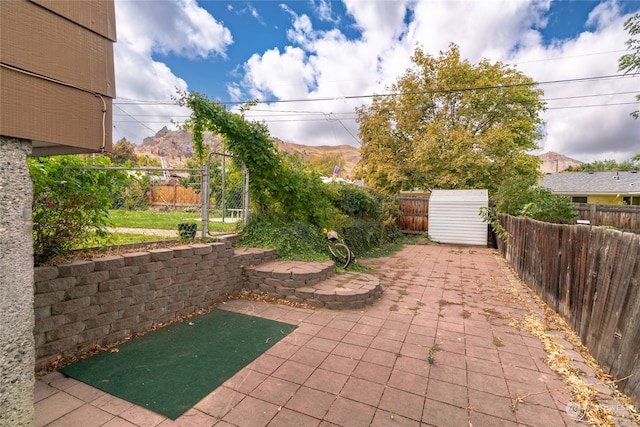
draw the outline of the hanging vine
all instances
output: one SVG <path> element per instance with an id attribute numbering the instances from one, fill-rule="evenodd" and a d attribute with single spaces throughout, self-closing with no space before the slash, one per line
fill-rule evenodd
<path id="1" fill-rule="evenodd" d="M 245 163 L 250 175 L 250 193 L 252 202 L 257 205 L 262 213 L 273 213 L 291 220 L 303 220 L 318 224 L 325 220 L 331 206 L 328 197 L 322 197 L 327 193 L 318 176 L 307 169 L 305 165 L 281 154 L 269 137 L 267 126 L 262 123 L 246 120 L 242 114 L 229 112 L 223 105 L 212 101 L 202 94 L 192 93 L 180 93 L 179 105 L 187 107 L 192 111 L 190 117 L 182 127 L 186 130 L 191 131 L 194 145 L 194 153 L 201 165 L 207 162 L 207 154 L 203 136 L 206 131 L 223 136 L 225 149 Z"/>

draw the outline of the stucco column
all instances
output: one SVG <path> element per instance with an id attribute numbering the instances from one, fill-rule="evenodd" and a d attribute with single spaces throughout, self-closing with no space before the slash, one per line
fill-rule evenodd
<path id="1" fill-rule="evenodd" d="M 34 418 L 34 375 L 35 349 L 33 331 L 34 326 L 33 289 L 34 270 L 33 264 L 32 217 L 31 213 L 32 193 L 32 184 L 29 174 L 26 158 L 31 152 L 31 141 L 0 136 L 0 426 L 32 426 Z"/>

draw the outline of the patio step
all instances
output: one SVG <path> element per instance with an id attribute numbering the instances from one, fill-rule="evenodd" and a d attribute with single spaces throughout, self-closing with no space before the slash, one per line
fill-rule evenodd
<path id="1" fill-rule="evenodd" d="M 324 307 L 332 309 L 360 308 L 372 303 L 379 298 L 382 293 L 382 288 L 378 278 L 369 274 L 354 272 L 336 272 L 334 262 L 274 261 L 244 269 L 248 290 L 264 293 L 271 297 L 285 299 L 289 301 L 308 304 L 314 307 Z"/>

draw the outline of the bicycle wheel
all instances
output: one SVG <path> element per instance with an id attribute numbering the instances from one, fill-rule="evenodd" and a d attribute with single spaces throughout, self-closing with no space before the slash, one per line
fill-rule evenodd
<path id="1" fill-rule="evenodd" d="M 342 268 L 346 269 L 351 262 L 352 254 L 349 248 L 346 244 L 342 243 L 335 243 L 328 246 L 335 260 Z"/>

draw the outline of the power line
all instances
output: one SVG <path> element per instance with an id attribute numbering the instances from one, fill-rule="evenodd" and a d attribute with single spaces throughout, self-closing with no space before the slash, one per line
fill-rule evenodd
<path id="1" fill-rule="evenodd" d="M 119 106 L 114 104 L 114 106 L 131 118 L 136 122 L 140 124 L 151 131 L 155 133 L 156 131 L 147 126 L 142 122 L 137 119 L 133 116 L 125 111 Z"/>
<path id="2" fill-rule="evenodd" d="M 335 113 L 330 113 L 332 114 L 315 117 L 309 117 L 293 118 L 291 117 L 279 119 L 274 119 L 270 115 L 250 117 L 256 120 L 260 120 L 269 123 L 305 122 L 328 121 L 336 121 L 347 129 L 342 120 L 356 120 L 358 116 L 347 116 L 339 118 Z M 569 106 L 547 107 L 546 110 L 558 110 L 583 108 L 606 107 L 630 105 L 635 105 L 639 102 L 621 102 L 617 103 L 597 104 L 588 104 Z M 142 123 L 155 124 L 166 124 L 166 121 L 146 121 L 142 122 L 138 120 L 129 121 L 121 120 L 114 120 L 114 123 L 132 123 L 136 122 L 145 125 Z M 556 100 L 572 99 L 572 97 L 568 97 L 566 98 L 559 98 Z M 345 115 L 350 113 L 340 113 Z M 154 132 L 156 132 L 146 126 L 146 127 Z M 354 136 L 347 130 L 352 137 Z"/>
<path id="3" fill-rule="evenodd" d="M 352 111 L 336 113 L 331 113 L 327 119 L 327 113 L 318 111 L 314 112 L 310 111 L 290 110 L 275 110 L 276 115 L 268 110 L 249 110 L 246 115 L 247 118 L 255 120 L 261 120 L 268 123 L 318 121 L 333 120 L 340 120 L 339 116 L 346 120 L 354 120 L 358 117 Z M 135 116 L 122 110 L 122 108 L 118 107 L 124 114 L 115 113 L 113 117 L 129 117 L 133 120 L 114 120 L 114 122 L 121 123 L 131 123 L 136 122 L 142 125 L 147 124 L 165 124 L 170 120 L 185 120 L 191 116 L 185 115 L 176 115 L 159 113 L 155 114 L 135 114 Z M 540 99 L 545 102 L 550 102 L 597 97 L 633 94 L 638 93 L 634 91 L 629 91 L 625 92 L 619 92 L 548 98 Z M 622 105 L 631 105 L 635 102 L 622 102 L 620 103 L 606 103 L 585 105 L 584 108 L 597 107 L 602 107 Z M 581 108 L 580 104 L 578 106 L 552 107 L 546 107 L 549 110 Z M 139 120 L 140 117 L 155 118 L 159 120 Z M 266 114 L 252 114 L 258 112 Z M 147 126 L 144 127 L 155 132 Z M 168 118 L 161 121 L 162 117 Z M 292 118 L 296 116 L 302 116 L 298 118 Z"/>
<path id="4" fill-rule="evenodd" d="M 246 116 L 255 120 L 260 120 L 267 123 L 305 122 L 335 120 L 355 139 L 337 115 L 341 116 L 343 120 L 356 120 L 357 116 L 353 115 L 353 112 L 335 113 L 330 113 L 328 118 L 327 112 L 283 109 L 274 110 L 256 109 L 247 110 Z M 550 85 L 600 81 L 624 78 L 633 78 L 638 76 L 632 76 L 624 75 L 610 75 L 568 79 L 563 79 L 540 82 L 518 83 L 513 84 L 446 89 L 438 89 L 416 92 L 416 94 L 456 93 L 454 92 L 496 89 L 505 89 L 515 87 L 520 87 Z M 166 117 L 173 120 L 188 119 L 189 115 L 157 114 L 138 114 L 134 115 L 125 111 L 122 107 L 129 105 L 161 106 L 170 105 L 178 106 L 176 101 L 157 101 L 123 98 L 126 102 L 113 102 L 116 108 L 123 112 L 125 116 L 130 117 L 133 121 L 123 120 L 114 120 L 114 123 L 129 123 L 136 122 L 152 132 L 156 132 L 146 124 L 165 124 L 169 121 L 147 120 L 140 120 L 139 117 L 153 117 L 157 118 Z M 297 99 L 266 101 L 258 101 L 262 103 L 275 103 L 316 102 L 361 99 L 372 98 L 378 96 L 395 96 L 399 93 L 371 95 L 373 94 L 339 97 L 329 97 L 305 99 Z M 627 91 L 625 92 L 616 92 L 548 98 L 540 98 L 545 102 L 607 96 L 617 96 L 637 93 L 637 91 Z M 618 106 L 636 104 L 633 102 L 623 102 L 619 103 L 606 103 L 583 105 L 552 107 L 547 107 L 547 110 L 554 110 Z M 266 113 L 261 115 L 254 113 Z M 119 114 L 115 116 L 124 116 Z"/>
<path id="5" fill-rule="evenodd" d="M 532 63 L 541 62 L 546 62 L 550 61 L 570 59 L 590 56 L 594 56 L 598 55 L 607 54 L 627 52 L 628 51 L 624 49 L 622 50 L 608 51 L 583 54 L 579 55 L 574 55 L 556 58 L 549 58 L 517 62 L 513 63 L 509 63 L 507 64 L 515 65 Z"/>
<path id="6" fill-rule="evenodd" d="M 635 75 L 616 74 L 610 75 L 567 79 L 562 79 L 538 82 L 506 84 L 502 84 L 487 86 L 475 86 L 459 88 L 441 89 L 437 89 L 414 92 L 414 94 L 441 93 L 448 93 L 463 92 L 479 90 L 500 89 L 518 87 L 528 87 L 571 83 L 586 82 L 591 82 L 599 80 L 607 80 L 623 78 L 635 78 Z M 398 95 L 397 91 L 392 93 L 382 94 L 350 95 L 329 97 L 286 99 L 260 100 L 252 100 L 259 104 L 289 103 L 312 102 L 321 102 L 372 98 Z M 121 103 L 114 101 L 115 105 L 178 105 L 176 101 L 149 101 L 121 98 L 130 102 Z M 245 104 L 250 101 L 213 101 L 223 105 L 240 105 Z"/>
<path id="7" fill-rule="evenodd" d="M 582 108 L 603 107 L 615 106 L 630 105 L 634 105 L 639 103 L 637 102 L 626 102 L 622 103 L 603 104 L 585 105 L 570 106 L 556 107 L 552 107 L 546 108 L 549 110 L 570 109 Z"/>
<path id="8" fill-rule="evenodd" d="M 627 91 L 625 92 L 618 92 L 612 93 L 598 94 L 586 95 L 572 96 L 553 98 L 543 98 L 544 101 L 548 101 L 563 100 L 572 99 L 587 98 L 591 97 L 610 96 L 618 95 L 635 94 L 639 92 L 635 91 Z"/>

